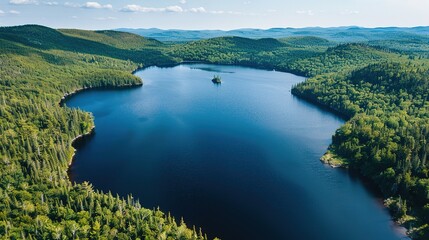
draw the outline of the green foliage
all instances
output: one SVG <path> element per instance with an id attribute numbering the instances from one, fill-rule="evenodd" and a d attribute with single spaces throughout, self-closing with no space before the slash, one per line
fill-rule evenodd
<path id="1" fill-rule="evenodd" d="M 386 58 L 383 62 L 375 63 L 344 73 L 320 75 L 298 85 L 293 89 L 293 93 L 317 103 L 325 105 L 351 119 L 335 133 L 330 150 L 346 160 L 349 167 L 358 171 L 378 185 L 386 198 L 394 199 L 393 203 L 389 205 L 393 215 L 398 219 L 403 218 L 407 213 L 418 217 L 411 222 L 415 227 L 414 236 L 427 235 L 427 228 L 420 227 L 429 222 L 424 213 L 429 201 L 429 143 L 429 77 L 429 66 L 427 61 L 412 61 L 394 58 Z"/>
<path id="2" fill-rule="evenodd" d="M 101 56 L 110 57 L 123 60 L 129 60 L 146 65 L 169 65 L 177 63 L 172 59 L 164 55 L 161 51 L 163 46 L 158 42 L 155 44 L 145 44 L 149 41 L 140 40 L 138 36 L 136 36 L 133 42 L 129 46 L 125 43 L 120 43 L 122 34 L 113 35 L 108 32 L 95 33 L 95 32 L 84 34 L 85 31 L 72 31 L 62 30 L 67 34 L 64 34 L 56 30 L 41 26 L 35 25 L 27 25 L 16 27 L 4 27 L 0 28 L 0 38 L 18 43 L 38 49 L 47 50 L 59 50 L 82 53 Z M 141 41 L 144 45 L 137 47 L 138 42 Z M 117 48 L 118 44 L 122 48 Z M 98 42 L 104 40 L 107 42 Z"/>
<path id="3" fill-rule="evenodd" d="M 75 137 L 89 132 L 94 125 L 91 114 L 79 110 L 60 107 L 58 103 L 64 95 L 83 88 L 103 87 L 135 86 L 141 84 L 141 80 L 130 73 L 137 68 L 152 64 L 166 64 L 172 61 L 158 50 L 147 50 L 145 41 L 141 41 L 141 47 L 134 41 L 128 47 L 124 41 L 121 49 L 98 42 L 63 35 L 55 30 L 38 26 L 26 26 L 0 29 L 0 195 L 0 235 L 2 239 L 159 239 L 205 239 L 205 237 L 183 224 L 178 224 L 170 215 L 166 215 L 157 209 L 152 210 L 144 209 L 131 195 L 125 198 L 95 191 L 89 183 L 73 184 L 68 180 L 67 170 L 74 151 L 71 144 Z M 134 51 L 122 50 L 136 48 L 142 49 L 138 54 L 145 52 L 148 56 L 141 55 L 137 58 Z M 122 37 L 108 32 L 109 37 Z"/>
<path id="4" fill-rule="evenodd" d="M 186 61 L 198 61 L 210 63 L 225 64 L 236 64 L 258 68 L 275 69 L 282 71 L 287 71 L 305 75 L 309 73 L 298 67 L 293 67 L 292 63 L 303 59 L 317 56 L 327 49 L 327 45 L 317 45 L 299 44 L 295 41 L 291 40 L 293 44 L 285 42 L 285 40 L 280 41 L 275 39 L 262 39 L 256 40 L 237 37 L 223 37 L 192 42 L 184 44 L 175 45 L 165 51 L 166 53 L 173 57 L 182 59 Z M 305 37 L 307 43 L 308 41 Z"/>
<path id="5" fill-rule="evenodd" d="M 388 59 L 396 59 L 400 57 L 390 53 L 382 49 L 376 48 L 365 44 L 350 43 L 328 48 L 325 52 L 313 57 L 300 59 L 291 64 L 290 68 L 296 71 L 301 71 L 307 76 L 313 76 L 325 73 L 330 73 L 340 71 L 348 71 L 362 67 L 363 67 L 370 63 L 376 63 L 381 60 Z"/>
<path id="6" fill-rule="evenodd" d="M 294 37 L 282 38 L 278 40 L 280 41 L 287 44 L 297 46 L 324 46 L 328 47 L 333 46 L 336 44 L 323 38 L 311 36 L 297 36 L 299 37 Z"/>
<path id="7" fill-rule="evenodd" d="M 426 240 L 429 235 L 429 169 L 428 165 L 429 141 L 429 61 L 425 59 L 424 50 L 429 48 L 424 36 L 409 41 L 402 35 L 365 44 L 355 43 L 336 45 L 324 39 L 313 37 L 293 37 L 279 40 L 266 38 L 257 40 L 235 37 L 224 37 L 180 44 L 167 45 L 133 35 L 111 31 L 55 30 L 40 26 L 28 25 L 19 27 L 0 28 L 0 235 L 6 238 L 71 239 L 79 238 L 136 239 L 206 239 L 203 234 L 189 229 L 183 222 L 179 224 L 169 215 L 164 215 L 161 211 L 144 209 L 130 196 L 125 199 L 96 191 L 88 183 L 71 184 L 67 176 L 67 168 L 74 151 L 71 145 L 72 139 L 91 130 L 93 126 L 92 115 L 79 110 L 59 107 L 58 101 L 66 94 L 84 88 L 129 86 L 140 85 L 142 81 L 130 73 L 137 68 L 153 65 L 170 65 L 185 61 L 198 61 L 222 64 L 235 64 L 291 72 L 311 77 L 306 81 L 294 87 L 292 93 L 320 105 L 326 106 L 347 118 L 348 122 L 336 131 L 325 161 L 335 164 L 344 164 L 359 172 L 379 186 L 394 217 L 409 223 L 413 238 Z M 352 29 L 338 38 L 355 38 L 360 29 Z"/>
<path id="8" fill-rule="evenodd" d="M 406 39 L 396 40 L 387 39 L 381 40 L 369 41 L 368 44 L 376 46 L 380 46 L 406 55 L 411 59 L 429 58 L 429 39 L 426 34 L 422 36 L 405 38 Z"/>
<path id="9" fill-rule="evenodd" d="M 205 39 L 228 36 L 235 36 L 254 39 L 265 38 L 278 38 L 295 37 L 299 38 L 304 37 L 317 37 L 326 39 L 337 43 L 383 41 L 390 41 L 395 43 L 394 45 L 399 46 L 398 42 L 422 41 L 429 39 L 427 35 L 429 31 L 429 27 L 420 27 L 409 28 L 391 27 L 368 28 L 358 27 L 342 27 L 322 28 L 318 27 L 302 28 L 282 28 L 260 29 L 254 29 L 250 28 L 225 31 L 217 30 L 165 30 L 150 28 L 152 29 L 131 29 L 123 28 L 119 31 L 131 32 L 142 36 L 149 37 L 162 41 L 175 42 L 180 42 Z"/>
<path id="10" fill-rule="evenodd" d="M 74 29 L 60 29 L 59 32 L 69 36 L 80 38 L 92 41 L 97 42 L 103 43 L 117 48 L 124 49 L 139 50 L 150 47 L 157 47 L 162 46 L 162 43 L 156 40 L 146 38 L 133 34 L 123 32 L 111 31 L 107 30 L 99 31 L 89 31 Z"/>

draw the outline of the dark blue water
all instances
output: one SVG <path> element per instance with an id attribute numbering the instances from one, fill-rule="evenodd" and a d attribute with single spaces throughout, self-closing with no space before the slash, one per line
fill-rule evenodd
<path id="1" fill-rule="evenodd" d="M 82 92 L 67 102 L 68 106 L 80 108 L 95 114 L 96 135 L 78 150 L 71 171 L 72 180 L 79 182 L 90 181 L 96 188 L 124 195 L 131 193 L 147 208 L 159 207 L 166 212 L 170 211 L 178 220 L 182 215 L 188 225 L 200 227 L 211 237 L 216 236 L 227 239 L 372 240 L 399 239 L 393 228 L 389 217 L 379 201 L 364 188 L 360 181 L 351 177 L 343 170 L 333 169 L 320 163 L 319 158 L 326 150 L 331 140 L 331 136 L 344 121 L 332 114 L 292 96 L 290 92 L 291 86 L 305 79 L 291 74 L 232 66 L 192 65 L 184 65 L 171 68 L 150 68 L 137 73 L 144 81 L 144 86 L 136 89 L 92 91 Z M 224 82 L 219 87 L 210 81 L 214 74 L 220 74 Z"/>

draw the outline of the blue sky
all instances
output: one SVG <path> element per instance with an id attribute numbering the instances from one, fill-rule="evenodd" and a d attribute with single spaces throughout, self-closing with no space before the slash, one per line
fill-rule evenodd
<path id="1" fill-rule="evenodd" d="M 429 0 L 294 0 L 240 0 L 236 1 L 230 0 L 93 0 L 87 1 L 73 0 L 0 0 L 0 25 L 4 26 L 28 24 L 40 24 L 56 28 L 109 29 L 122 27 L 141 28 L 186 29 L 225 29 L 248 28 L 297 27 L 319 26 L 323 27 L 340 26 L 362 26 L 366 27 L 389 26 L 414 26 L 429 25 Z"/>

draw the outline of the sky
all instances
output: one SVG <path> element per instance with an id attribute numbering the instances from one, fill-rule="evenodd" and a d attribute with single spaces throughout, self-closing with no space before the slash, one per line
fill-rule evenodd
<path id="1" fill-rule="evenodd" d="M 0 26 L 7 26 L 29 24 L 38 24 L 56 28 L 103 29 L 111 29 L 124 27 L 129 28 L 193 29 L 218 29 L 227 30 L 241 28 L 260 28 L 264 29 L 276 27 L 325 27 L 348 26 L 375 27 L 398 26 L 405 27 L 429 25 L 429 0 L 286 0 L 145 0 L 19 0 L 0 0 Z"/>

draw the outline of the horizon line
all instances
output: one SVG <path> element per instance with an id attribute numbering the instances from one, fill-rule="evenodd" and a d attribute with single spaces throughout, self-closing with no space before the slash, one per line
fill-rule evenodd
<path id="1" fill-rule="evenodd" d="M 385 26 L 371 26 L 373 27 L 354 25 L 332 26 L 316 26 L 294 27 L 287 26 L 281 27 L 258 28 L 252 27 L 248 27 L 225 29 L 214 28 L 212 29 L 208 28 L 194 29 L 167 28 L 149 27 L 125 27 L 114 28 L 94 29 L 86 28 L 54 27 L 41 24 L 33 23 L 25 23 L 27 24 L 9 25 L 0 25 L 1 28 L 6 27 L 14 27 L 30 25 L 35 25 L 47 27 L 54 29 L 75 29 L 95 31 L 100 30 L 116 30 L 121 29 L 142 30 L 146 30 L 155 29 L 165 31 L 229 31 L 249 29 L 256 30 L 260 30 L 283 29 L 307 29 L 316 28 L 323 29 L 346 28 L 351 28 L 372 29 L 395 28 L 403 28 L 408 29 L 429 27 L 429 25 L 402 26 L 389 25 Z"/>

